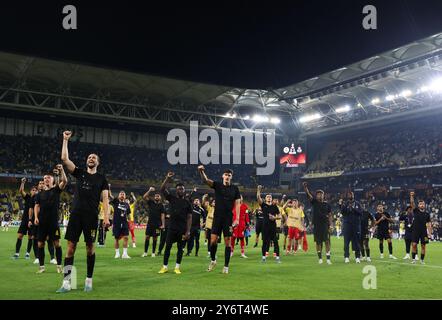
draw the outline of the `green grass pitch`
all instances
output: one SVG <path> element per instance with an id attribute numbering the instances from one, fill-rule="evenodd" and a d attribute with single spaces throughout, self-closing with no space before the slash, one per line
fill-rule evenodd
<path id="1" fill-rule="evenodd" d="M 137 230 L 137 248 L 129 248 L 130 260 L 114 260 L 113 238 L 108 237 L 105 248 L 96 248 L 96 262 L 94 278 L 94 292 L 84 294 L 83 289 L 86 270 L 86 261 L 84 244 L 80 242 L 74 262 L 78 271 L 78 289 L 62 295 L 55 293 L 62 281 L 62 276 L 56 273 L 56 267 L 50 264 L 46 253 L 46 274 L 35 274 L 38 266 L 33 264 L 33 253 L 30 260 L 25 260 L 23 255 L 28 240 L 24 239 L 19 260 L 11 260 L 15 245 L 17 229 L 12 228 L 7 232 L 0 231 L 0 269 L 2 273 L 0 284 L 0 299 L 66 299 L 70 300 L 87 299 L 229 299 L 237 300 L 254 299 L 406 299 L 442 299 L 442 243 L 436 242 L 430 243 L 427 248 L 426 265 L 412 265 L 402 259 L 405 252 L 405 243 L 396 239 L 393 243 L 394 253 L 399 259 L 395 261 L 388 259 L 388 253 L 382 261 L 379 257 L 378 240 L 374 239 L 370 241 L 371 251 L 373 260 L 371 264 L 376 267 L 377 277 L 377 289 L 365 290 L 362 285 L 365 275 L 363 269 L 367 262 L 343 264 L 343 240 L 332 237 L 332 257 L 333 265 L 318 265 L 312 238 L 309 237 L 309 251 L 305 253 L 301 251 L 294 256 L 282 256 L 282 263 L 277 265 L 271 256 L 265 264 L 260 262 L 261 256 L 259 248 L 253 248 L 254 234 L 245 252 L 250 259 L 241 259 L 238 254 L 239 245 L 235 249 L 235 255 L 231 258 L 229 275 L 221 274 L 224 258 L 224 247 L 219 245 L 218 254 L 218 264 L 214 272 L 210 273 L 206 271 L 209 261 L 206 247 L 202 241 L 199 257 L 184 257 L 181 267 L 182 275 L 173 274 L 177 249 L 172 250 L 168 273 L 161 275 L 157 273 L 162 265 L 162 257 L 150 257 L 142 258 L 144 238 L 144 230 Z M 67 247 L 63 239 L 63 250 Z"/>

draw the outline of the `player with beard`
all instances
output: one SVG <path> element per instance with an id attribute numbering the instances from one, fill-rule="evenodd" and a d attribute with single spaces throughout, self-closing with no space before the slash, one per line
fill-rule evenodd
<path id="1" fill-rule="evenodd" d="M 263 241 L 262 250 L 262 262 L 266 262 L 266 255 L 268 252 L 270 247 L 270 243 L 273 242 L 275 254 L 276 254 L 276 262 L 280 264 L 279 247 L 276 231 L 277 226 L 276 224 L 276 220 L 280 215 L 280 211 L 277 205 L 272 201 L 272 195 L 268 194 L 265 197 L 265 202 L 261 197 L 262 186 L 258 184 L 257 191 L 257 196 L 258 204 L 261 206 L 263 214 L 263 228 L 262 237 Z"/>
<path id="2" fill-rule="evenodd" d="M 13 259 L 18 259 L 23 237 L 27 234 L 28 240 L 27 247 L 25 257 L 25 259 L 29 259 L 31 250 L 33 246 L 33 235 L 30 226 L 31 226 L 30 222 L 33 216 L 34 198 L 37 193 L 37 189 L 34 185 L 31 189 L 29 194 L 25 192 L 24 187 L 26 182 L 26 178 L 22 178 L 20 186 L 19 191 L 23 198 L 24 202 L 24 207 L 20 226 L 17 233 L 16 249 Z M 34 254 L 37 258 L 37 251 L 34 251 Z"/>
<path id="3" fill-rule="evenodd" d="M 331 265 L 331 255 L 330 234 L 333 229 L 333 220 L 330 205 L 324 201 L 324 191 L 320 190 L 316 191 L 315 198 L 312 194 L 308 188 L 308 183 L 303 181 L 303 186 L 308 198 L 312 205 L 312 221 L 314 233 L 314 240 L 316 244 L 316 248 L 319 260 L 318 259 L 319 264 L 323 264 L 322 255 L 323 244 L 325 241 L 326 251 L 326 258 L 327 264 Z"/>
<path id="4" fill-rule="evenodd" d="M 145 232 L 146 236 L 145 239 L 144 252 L 142 257 L 146 257 L 148 252 L 150 237 L 154 238 L 153 239 L 152 248 L 152 257 L 155 257 L 155 254 L 158 236 L 165 227 L 165 218 L 166 214 L 164 205 L 163 205 L 160 193 L 155 191 L 155 187 L 150 187 L 148 191 L 143 196 L 144 200 L 147 200 L 147 204 L 149 208 L 149 217 Z"/>
<path id="5" fill-rule="evenodd" d="M 165 215 L 164 224 L 164 228 L 162 229 L 160 229 L 160 242 L 158 251 L 157 255 L 160 256 L 162 255 L 162 251 L 164 248 L 166 241 L 169 224 L 170 218 L 169 204 L 168 200 L 163 202 Z"/>
<path id="6" fill-rule="evenodd" d="M 430 215 L 426 210 L 426 205 L 424 200 L 418 200 L 418 206 L 416 209 L 415 200 L 415 193 L 410 191 L 410 204 L 413 210 L 413 220 L 411 228 L 412 230 L 412 263 L 416 263 L 417 245 L 420 241 L 421 246 L 421 250 L 420 259 L 421 264 L 425 264 L 424 260 L 426 252 L 426 245 L 429 241 L 428 235 L 432 233 L 432 226 L 431 222 Z"/>
<path id="7" fill-rule="evenodd" d="M 102 199 L 104 214 L 104 219 L 103 223 L 105 227 L 109 227 L 109 188 L 108 183 L 104 175 L 97 173 L 97 168 L 100 163 L 98 155 L 93 153 L 89 155 L 86 162 L 87 170 L 80 169 L 69 159 L 68 146 L 68 142 L 72 135 L 70 131 L 63 132 L 63 142 L 61 158 L 69 173 L 76 178 L 76 184 L 73 207 L 67 228 L 65 238 L 68 242 L 64 264 L 64 278 L 62 287 L 56 292 L 63 293 L 71 290 L 70 276 L 74 260 L 74 256 L 78 242 L 82 233 L 86 244 L 87 262 L 87 275 L 84 290 L 86 292 L 92 291 L 92 279 L 95 262 L 95 250 L 94 245 L 96 238 L 98 223 L 98 209 L 101 196 Z"/>
<path id="8" fill-rule="evenodd" d="M 55 183 L 53 175 L 45 175 L 43 179 L 45 183 L 45 189 L 37 194 L 35 198 L 34 212 L 35 214 L 34 223 L 38 228 L 37 238 L 38 240 L 38 255 L 40 267 L 37 273 L 41 273 L 45 272 L 44 260 L 45 256 L 44 248 L 45 244 L 49 239 L 53 241 L 56 253 L 57 267 L 57 272 L 62 273 L 62 251 L 60 243 L 59 213 L 60 195 L 66 186 L 67 182 L 67 178 L 62 165 L 60 163 L 56 168 L 60 175 L 59 183 Z"/>
<path id="9" fill-rule="evenodd" d="M 377 237 L 379 240 L 380 258 L 383 259 L 384 257 L 383 253 L 384 249 L 383 245 L 383 241 L 387 239 L 389 254 L 389 258 L 394 260 L 398 258 L 393 256 L 393 248 L 390 233 L 389 224 L 394 222 L 389 213 L 384 212 L 384 206 L 380 202 L 377 206 L 377 211 L 375 217 L 375 226 L 377 226 Z"/>
<path id="10" fill-rule="evenodd" d="M 123 255 L 120 257 L 123 259 L 131 259 L 127 252 L 128 246 L 128 242 L 129 228 L 128 221 L 130 213 L 130 206 L 126 200 L 126 194 L 124 191 L 120 191 L 118 197 L 113 199 L 110 204 L 114 207 L 113 229 L 113 233 L 115 240 L 115 259 L 120 258 L 119 243 L 120 240 L 123 239 Z"/>
<path id="11" fill-rule="evenodd" d="M 212 229 L 210 242 L 211 260 L 208 269 L 209 272 L 215 268 L 216 264 L 216 255 L 218 240 L 222 233 L 224 235 L 225 247 L 225 261 L 222 273 L 227 275 L 229 271 L 229 265 L 231 253 L 231 238 L 234 227 L 238 225 L 239 215 L 232 225 L 233 216 L 232 211 L 234 208 L 239 213 L 241 203 L 239 190 L 237 186 L 232 185 L 232 181 L 233 171 L 229 169 L 223 171 L 222 182 L 214 181 L 207 177 L 204 166 L 200 165 L 198 170 L 204 183 L 215 190 L 215 196 L 216 202 L 215 206 L 214 219 Z"/>
<path id="12" fill-rule="evenodd" d="M 173 243 L 177 243 L 177 257 L 174 272 L 177 274 L 181 274 L 180 266 L 182 260 L 184 247 L 186 242 L 189 238 L 192 221 L 192 209 L 191 204 L 186 197 L 184 184 L 180 183 L 176 184 L 176 195 L 172 195 L 167 188 L 168 183 L 172 181 L 174 173 L 169 171 L 161 186 L 160 191 L 169 202 L 170 208 L 170 218 L 169 229 L 167 233 L 166 244 L 163 260 L 163 266 L 158 273 L 163 274 L 168 272 L 168 261 Z"/>

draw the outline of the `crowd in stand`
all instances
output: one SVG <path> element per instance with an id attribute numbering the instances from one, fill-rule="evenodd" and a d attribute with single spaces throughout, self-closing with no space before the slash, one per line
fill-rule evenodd
<path id="1" fill-rule="evenodd" d="M 326 144 L 317 155 L 316 158 L 309 167 L 309 172 L 326 172 L 342 170 L 347 171 L 359 171 L 382 168 L 394 168 L 421 165 L 428 165 L 442 163 L 442 131 L 440 123 L 439 125 L 423 126 L 397 126 L 388 131 L 372 129 L 359 135 L 349 137 L 344 139 L 334 139 Z"/>
<path id="2" fill-rule="evenodd" d="M 105 173 L 109 180 L 120 180 L 136 182 L 149 182 L 153 184 L 163 180 L 168 170 L 175 171 L 177 178 L 186 184 L 191 185 L 201 184 L 201 180 L 197 170 L 197 165 L 183 165 L 171 166 L 167 160 L 167 150 L 150 149 L 132 146 L 122 146 L 73 142 L 69 146 L 72 160 L 78 165 L 82 165 L 89 153 L 97 153 L 100 157 L 100 171 Z M 0 135 L 0 173 L 20 173 L 41 175 L 51 171 L 59 159 L 61 143 L 57 138 L 53 138 L 34 136 L 10 136 Z M 252 165 L 228 165 L 234 172 L 234 182 L 244 186 L 250 186 L 254 187 L 258 184 L 269 186 L 275 186 L 279 184 L 277 169 L 274 176 L 264 176 L 256 178 L 256 167 Z M 208 165 L 207 172 L 210 177 L 221 177 L 225 165 Z"/>

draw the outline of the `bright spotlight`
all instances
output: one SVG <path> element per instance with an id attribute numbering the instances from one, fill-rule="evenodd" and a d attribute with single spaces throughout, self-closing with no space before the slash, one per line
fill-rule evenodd
<path id="1" fill-rule="evenodd" d="M 260 115 L 256 115 L 253 117 L 253 121 L 258 122 L 267 122 L 269 121 L 268 117 Z"/>
<path id="2" fill-rule="evenodd" d="M 430 85 L 429 88 L 433 91 L 437 93 L 442 93 L 442 78 L 437 78 L 439 79 L 435 79 Z"/>
<path id="3" fill-rule="evenodd" d="M 408 89 L 404 90 L 403 90 L 400 95 L 405 98 L 406 98 L 412 95 L 412 91 Z"/>
<path id="4" fill-rule="evenodd" d="M 304 123 L 316 120 L 321 118 L 321 115 L 319 113 L 315 113 L 315 114 L 306 115 L 299 118 L 300 123 Z"/>
<path id="5" fill-rule="evenodd" d="M 274 117 L 273 116 L 270 120 L 271 123 L 275 124 L 279 124 L 281 122 L 279 118 Z"/>
<path id="6" fill-rule="evenodd" d="M 245 115 L 243 119 L 245 120 L 249 120 L 250 118 L 249 114 L 248 116 L 247 114 L 246 117 Z"/>
<path id="7" fill-rule="evenodd" d="M 386 101 L 391 101 L 395 99 L 395 96 L 393 95 L 390 95 L 386 96 L 385 100 L 386 98 Z"/>
<path id="8" fill-rule="evenodd" d="M 336 109 L 335 110 L 336 113 L 342 113 L 347 112 L 351 110 L 351 107 L 349 105 L 345 105 L 345 106 L 340 107 Z"/>
<path id="9" fill-rule="evenodd" d="M 373 104 L 377 104 L 380 103 L 380 99 L 379 98 L 375 98 L 371 100 L 372 105 Z"/>

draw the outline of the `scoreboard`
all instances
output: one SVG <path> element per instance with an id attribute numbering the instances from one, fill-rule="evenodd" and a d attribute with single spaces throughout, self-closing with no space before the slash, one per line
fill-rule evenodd
<path id="1" fill-rule="evenodd" d="M 306 152 L 304 143 L 290 143 L 282 146 L 282 150 L 280 158 L 280 165 L 289 168 L 293 167 L 297 167 L 300 165 L 306 165 Z"/>

